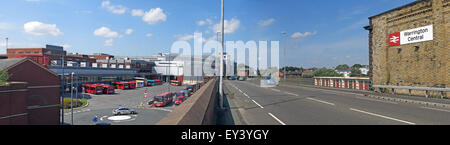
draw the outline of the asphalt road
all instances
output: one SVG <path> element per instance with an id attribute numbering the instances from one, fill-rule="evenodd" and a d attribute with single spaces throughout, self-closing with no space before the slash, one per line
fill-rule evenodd
<path id="1" fill-rule="evenodd" d="M 89 105 L 87 107 L 76 109 L 74 109 L 73 117 L 74 125 L 94 125 L 93 118 L 97 116 L 98 123 L 103 122 L 109 123 L 113 125 L 153 125 L 155 124 L 164 117 L 176 107 L 173 103 L 168 105 L 169 106 L 155 108 L 148 105 L 146 103 L 151 100 L 153 96 L 169 91 L 169 86 L 171 92 L 174 92 L 182 90 L 186 88 L 186 86 L 171 86 L 167 83 L 162 85 L 150 87 L 138 88 L 131 90 L 122 90 L 116 89 L 116 94 L 112 95 L 96 95 L 82 94 L 86 98 L 88 98 Z M 112 109 L 120 107 L 125 107 L 132 108 L 136 110 L 138 114 L 132 115 L 112 116 Z M 64 112 L 64 119 L 66 123 L 71 124 L 71 110 L 67 108 Z M 144 93 L 147 88 L 148 90 L 148 97 L 144 99 Z M 142 102 L 145 106 L 140 106 Z"/>
<path id="2" fill-rule="evenodd" d="M 410 125 L 433 124 L 450 124 L 450 110 L 447 108 L 443 108 L 424 106 L 417 104 L 411 104 L 373 99 L 343 91 L 330 90 L 297 86 L 287 86 L 285 85 L 272 88 L 262 88 L 254 81 L 233 81 L 225 80 L 225 92 L 233 119 L 234 124 L 265 125 Z"/>

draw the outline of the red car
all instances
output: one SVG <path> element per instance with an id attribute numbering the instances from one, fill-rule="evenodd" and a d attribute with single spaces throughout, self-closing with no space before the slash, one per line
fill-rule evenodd
<path id="1" fill-rule="evenodd" d="M 163 107 L 169 104 L 173 101 L 173 94 L 171 92 L 168 92 L 154 96 L 153 102 L 153 106 L 156 107 Z"/>

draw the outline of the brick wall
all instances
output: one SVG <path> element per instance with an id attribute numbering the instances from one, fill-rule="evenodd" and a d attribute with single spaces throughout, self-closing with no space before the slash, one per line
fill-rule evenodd
<path id="1" fill-rule="evenodd" d="M 427 87 L 450 87 L 449 72 L 449 49 L 450 33 L 448 29 L 450 28 L 450 0 L 423 0 L 395 10 L 387 12 L 371 18 L 371 23 L 373 28 L 370 38 L 371 38 L 369 51 L 370 55 L 371 74 L 374 85 L 420 86 Z M 433 25 L 433 40 L 424 42 L 388 47 L 388 35 L 393 33 L 428 25 Z M 421 91 L 413 91 L 413 94 L 420 95 L 425 94 Z M 408 90 L 400 90 L 396 93 L 408 93 Z M 431 96 L 439 96 L 439 92 L 433 92 Z M 415 46 L 421 47 L 416 51 Z M 401 47 L 401 51 L 397 50 Z"/>

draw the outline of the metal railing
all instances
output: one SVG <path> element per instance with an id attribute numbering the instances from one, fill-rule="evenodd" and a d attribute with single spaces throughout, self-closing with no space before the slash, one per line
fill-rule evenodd
<path id="1" fill-rule="evenodd" d="M 414 90 L 418 90 L 425 91 L 425 97 L 429 98 L 429 92 L 432 91 L 436 91 L 441 92 L 441 98 L 443 98 L 445 97 L 445 93 L 443 92 L 449 92 L 450 90 L 450 88 L 443 88 L 425 87 L 419 87 L 401 86 L 397 86 L 379 85 L 373 85 L 374 88 L 379 88 L 381 92 L 381 90 L 382 88 L 387 89 L 392 89 L 392 94 L 394 94 L 394 89 L 405 89 L 409 91 L 409 95 L 411 96 L 412 95 L 411 91 Z"/>

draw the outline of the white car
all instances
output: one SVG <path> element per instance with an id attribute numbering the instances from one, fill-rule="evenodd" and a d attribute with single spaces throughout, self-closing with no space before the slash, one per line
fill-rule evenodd
<path id="1" fill-rule="evenodd" d="M 113 115 L 122 115 L 133 114 L 137 114 L 137 112 L 133 109 L 121 107 L 119 108 L 113 109 L 112 112 Z"/>

